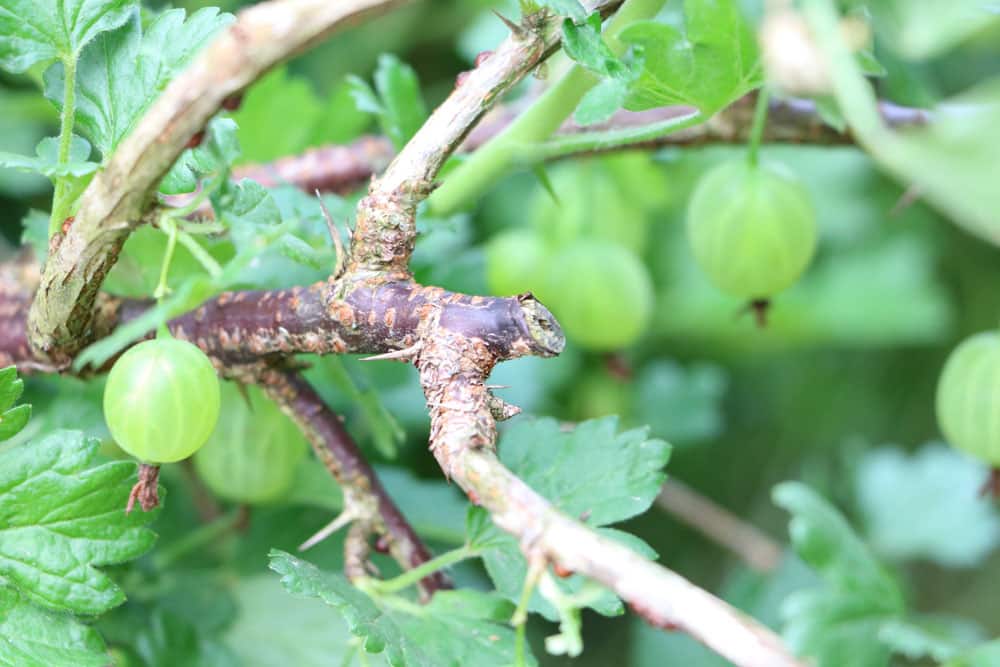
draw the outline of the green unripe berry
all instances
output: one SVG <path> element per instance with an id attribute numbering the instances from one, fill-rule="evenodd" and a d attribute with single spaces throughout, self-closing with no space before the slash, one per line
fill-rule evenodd
<path id="1" fill-rule="evenodd" d="M 654 301 L 653 285 L 648 270 L 634 253 L 611 242 L 585 239 L 580 239 L 569 244 L 551 259 L 542 299 L 550 307 L 571 340 L 593 350 L 613 350 L 632 344 L 644 333 L 651 317 Z"/>
<path id="2" fill-rule="evenodd" d="M 111 435 L 122 449 L 144 463 L 155 464 L 174 462 L 188 457 L 201 447 L 211 434 L 219 417 L 220 401 L 219 381 L 209 358 L 194 344 L 166 337 L 142 342 L 129 349 L 116 361 L 109 374 L 104 395 L 104 413 Z"/>
<path id="3" fill-rule="evenodd" d="M 236 502 L 254 504 L 265 503 L 280 499 L 292 486 L 298 465 L 307 454 L 308 445 L 297 425 L 287 416 L 256 386 L 245 386 L 246 399 L 236 385 L 228 382 L 223 384 L 222 397 L 222 413 L 218 427 L 205 446 L 196 453 L 193 460 L 199 475 L 213 493 L 220 497 Z"/>
<path id="4" fill-rule="evenodd" d="M 815 251 L 817 236 L 816 216 L 807 191 L 794 179 L 775 166 L 763 164 L 752 166 L 744 159 L 725 163 L 713 169 L 700 179 L 690 201 L 687 220 L 687 232 L 696 261 L 714 285 L 730 295 L 745 299 L 766 299 L 791 286 L 807 267 Z"/>
<path id="5" fill-rule="evenodd" d="M 540 289 L 544 268 L 550 253 L 541 237 L 534 230 L 521 228 L 506 231 L 490 239 L 486 246 L 486 280 L 490 292 L 499 296 L 509 296 Z"/>
<path id="6" fill-rule="evenodd" d="M 937 387 L 936 408 L 939 425 L 949 444 L 993 466 L 1000 466 L 1000 333 L 984 332 L 972 336 L 960 344 L 947 359 Z"/>

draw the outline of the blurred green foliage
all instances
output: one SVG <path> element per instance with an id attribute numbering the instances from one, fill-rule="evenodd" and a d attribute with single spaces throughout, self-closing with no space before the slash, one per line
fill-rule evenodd
<path id="1" fill-rule="evenodd" d="M 620 245 L 641 257 L 656 291 L 653 321 L 635 344 L 614 353 L 591 352 L 571 337 L 567 351 L 554 361 L 527 358 L 499 366 L 493 376 L 502 396 L 531 414 L 576 421 L 618 414 L 624 427 L 642 427 L 675 445 L 668 472 L 783 542 L 788 516 L 771 502 L 771 487 L 786 479 L 800 479 L 813 488 L 779 486 L 779 501 L 810 531 L 857 553 L 822 555 L 792 525 L 795 548 L 769 577 L 751 572 L 714 544 L 655 508 L 624 526 L 651 546 L 669 566 L 780 629 L 783 601 L 826 587 L 853 596 L 859 583 L 843 576 L 844 563 L 864 566 L 864 595 L 881 591 L 886 608 L 856 650 L 839 664 L 880 664 L 891 645 L 900 655 L 954 657 L 954 664 L 999 665 L 988 646 L 966 659 L 955 648 L 1000 633 L 996 602 L 1000 562 L 997 510 L 975 496 L 984 468 L 931 442 L 940 437 L 933 415 L 934 386 L 944 358 L 962 337 L 999 324 L 1000 249 L 970 235 L 924 201 L 905 201 L 907 189 L 858 148 L 774 145 L 761 152 L 795 171 L 812 196 L 820 229 L 819 254 L 800 282 L 775 299 L 767 329 L 758 329 L 741 303 L 716 291 L 695 265 L 683 231 L 688 199 L 697 179 L 714 165 L 742 154 L 743 147 L 669 148 L 567 160 L 544 168 L 552 191 L 529 169 L 508 174 L 466 212 L 444 219 L 421 217 L 413 270 L 422 281 L 472 293 L 486 292 L 490 241 L 513 230 L 528 230 L 556 248 L 581 235 Z M 320 602 L 289 597 L 265 570 L 269 548 L 292 550 L 341 505 L 335 489 L 316 465 L 305 465 L 287 503 L 256 508 L 244 530 L 184 553 L 167 569 L 153 554 L 120 575 L 130 601 L 95 625 L 134 665 L 193 664 L 309 665 L 342 649 L 349 636 Z M 366 132 L 385 131 L 399 146 L 423 118 L 453 88 L 455 76 L 504 34 L 485 0 L 424 0 L 350 30 L 269 75 L 250 90 L 230 124 L 212 126 L 222 139 L 235 130 L 242 162 L 268 160 L 329 142 L 344 143 Z M 462 543 L 464 501 L 444 482 L 426 448 L 428 419 L 415 373 L 400 364 L 360 364 L 351 359 L 312 359 L 308 376 L 382 468 L 387 487 L 421 531 L 441 550 Z M 841 5 L 873 5 L 876 56 L 888 73 L 875 84 L 882 98 L 928 107 L 1000 71 L 1000 28 L 956 22 L 934 2 L 889 1 Z M 285 187 L 262 193 L 246 185 L 223 187 L 215 196 L 235 229 L 254 229 L 231 244 L 208 242 L 205 249 L 232 274 L 193 287 L 182 305 L 227 286 L 271 288 L 322 280 L 334 258 L 315 198 Z M 708 667 L 725 664 L 688 639 L 653 631 L 631 618 L 604 618 L 584 612 L 585 651 L 573 666 Z M 62 426 L 107 440 L 100 412 L 100 383 L 50 377 L 28 380 L 26 395 L 36 414 L 14 444 Z M 0 74 L 0 150 L 32 156 L 39 141 L 57 133 L 57 111 L 40 94 L 41 74 Z M 996 106 L 989 115 L 947 126 L 979 159 L 941 149 L 903 156 L 914 171 L 939 158 L 961 162 L 951 194 L 996 189 L 996 141 Z M 156 282 L 164 236 L 148 228 L 133 235 L 106 286 L 121 295 L 148 296 Z M 29 209 L 49 210 L 51 190 L 45 178 L 0 169 L 0 232 L 10 245 L 17 244 Z M 199 525 L 190 470 L 177 466 L 163 472 L 170 498 L 156 524 L 160 551 L 177 546 Z M 341 566 L 342 542 L 335 536 L 310 553 L 310 561 L 330 570 Z M 670 2 L 656 27 L 636 28 L 631 41 L 681 24 L 682 2 Z M 200 263 L 181 247 L 170 274 L 172 282 L 200 270 Z M 797 638 L 828 651 L 836 632 L 798 627 Z M 485 571 L 464 563 L 453 572 L 461 583 L 486 587 Z M 324 198 L 338 220 L 351 217 L 355 195 Z M 227 169 L 195 151 L 185 157 L 198 173 Z M 210 5 L 234 12 L 241 2 L 172 2 L 191 11 Z M 740 71 L 726 79 L 737 95 L 757 73 Z M 529 634 L 535 642 L 554 628 L 538 619 Z M 744 1 L 744 16 L 759 18 L 761 0 Z M 719 63 L 691 62 L 692 78 Z M 542 665 L 570 664 L 536 650 Z M 378 565 L 390 573 L 395 566 L 379 556 Z"/>

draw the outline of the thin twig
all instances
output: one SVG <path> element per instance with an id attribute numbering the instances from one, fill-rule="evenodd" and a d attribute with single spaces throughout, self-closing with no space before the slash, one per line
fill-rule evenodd
<path id="1" fill-rule="evenodd" d="M 773 572 L 780 564 L 783 552 L 780 545 L 757 528 L 694 490 L 679 480 L 671 478 L 664 484 L 655 504 L 664 511 L 714 542 L 727 549 L 742 560 L 751 568 L 763 573 Z"/>

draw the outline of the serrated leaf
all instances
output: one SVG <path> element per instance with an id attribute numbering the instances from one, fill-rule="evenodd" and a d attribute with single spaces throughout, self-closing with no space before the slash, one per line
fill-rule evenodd
<path id="1" fill-rule="evenodd" d="M 238 249 L 248 248 L 259 243 L 259 232 L 262 227 L 272 227 L 281 223 L 281 215 L 276 202 L 267 190 L 258 183 L 249 179 L 244 179 L 238 183 L 226 186 L 216 195 L 212 197 L 213 205 L 218 219 L 229 227 L 232 240 Z"/>
<path id="2" fill-rule="evenodd" d="M 81 137 L 73 136 L 71 144 L 70 155 L 67 162 L 59 163 L 58 158 L 58 139 L 50 137 L 42 139 L 36 147 L 36 155 L 32 157 L 4 152 L 0 152 L 0 168 L 11 168 L 26 172 L 41 174 L 53 180 L 57 177 L 81 177 L 89 175 L 97 169 L 98 165 L 87 160 L 91 151 L 90 143 Z"/>
<path id="3" fill-rule="evenodd" d="M 419 81 L 414 69 L 391 54 L 381 54 L 374 77 L 375 87 L 382 101 L 383 113 L 380 119 L 384 132 L 390 137 L 397 149 L 401 149 L 423 124 L 428 115 L 420 89 Z"/>
<path id="4" fill-rule="evenodd" d="M 123 511 L 135 472 L 134 463 L 117 462 L 94 466 L 99 443 L 77 432 L 60 431 L 34 442 L 0 452 L 0 575 L 22 592 L 27 599 L 49 608 L 83 614 L 98 614 L 122 602 L 125 594 L 99 567 L 122 562 L 138 557 L 152 545 L 155 535 L 143 526 L 153 518 L 154 513 L 138 512 L 127 515 Z"/>
<path id="5" fill-rule="evenodd" d="M 595 12 L 582 24 L 578 25 L 568 19 L 562 23 L 562 45 L 567 55 L 575 61 L 594 73 L 604 77 L 620 77 L 626 75 L 627 67 L 610 49 L 604 41 L 601 35 L 601 18 L 599 13 Z"/>
<path id="6" fill-rule="evenodd" d="M 348 77 L 350 92 L 359 110 L 373 114 L 377 117 L 382 130 L 392 141 L 397 150 L 401 149 L 423 124 L 428 115 L 420 89 L 419 81 L 413 68 L 391 54 L 381 54 L 374 76 L 374 90 L 362 80 L 356 77 Z"/>
<path id="7" fill-rule="evenodd" d="M 10 366 L 0 370 L 0 414 L 12 407 L 17 399 L 23 394 L 23 381 L 17 377 L 17 371 L 15 366 Z"/>
<path id="8" fill-rule="evenodd" d="M 588 91 L 581 100 L 574 113 L 574 119 L 578 125 L 585 126 L 603 122 L 612 117 L 623 105 L 628 91 L 628 83 L 618 78 L 610 78 L 602 81 Z"/>
<path id="9" fill-rule="evenodd" d="M 31 247 L 39 264 L 43 264 L 47 256 L 48 246 L 48 235 L 49 215 L 36 209 L 30 209 L 22 220 L 21 244 Z"/>
<path id="10" fill-rule="evenodd" d="M 788 598 L 781 609 L 786 621 L 783 635 L 796 653 L 816 659 L 819 667 L 835 667 L 848 664 L 860 667 L 884 667 L 892 649 L 878 637 L 882 625 L 903 618 L 905 610 L 901 589 L 852 530 L 844 517 L 810 488 L 800 483 L 788 482 L 774 487 L 774 502 L 792 514 L 789 530 L 793 545 L 800 557 L 824 579 L 824 586 L 795 593 Z"/>
<path id="11" fill-rule="evenodd" d="M 126 21 L 134 4 L 134 0 L 0 0 L 0 67 L 15 72 L 23 72 L 37 63 L 44 63 L 60 58 L 74 59 L 85 45 L 102 32 L 116 28 Z"/>
<path id="12" fill-rule="evenodd" d="M 386 660 L 395 667 L 438 667 L 442 665 L 467 665 L 507 667 L 513 662 L 514 636 L 508 621 L 513 610 L 509 603 L 491 595 L 469 590 L 438 592 L 427 605 L 418 606 L 398 598 L 373 599 L 355 587 L 341 575 L 321 571 L 313 565 L 280 551 L 272 550 L 270 568 L 282 576 L 281 581 L 289 592 L 322 600 L 341 613 L 352 633 L 363 639 L 363 648 L 370 653 L 385 653 Z M 529 664 L 537 664 L 530 657 Z"/>
<path id="13" fill-rule="evenodd" d="M 1000 518 L 988 499 L 979 496 L 978 489 L 987 475 L 986 468 L 939 443 L 926 445 L 911 457 L 898 448 L 886 447 L 867 452 L 859 463 L 855 484 L 858 500 L 872 545 L 880 553 L 893 559 L 926 558 L 947 567 L 970 567 L 982 562 L 1000 543 Z"/>
<path id="14" fill-rule="evenodd" d="M 228 173 L 230 166 L 241 153 L 237 137 L 237 128 L 233 119 L 216 117 L 207 126 L 205 137 L 199 146 L 184 151 L 160 183 L 159 191 L 165 194 L 180 194 L 194 192 L 198 189 L 199 181 L 204 178 Z"/>
<path id="15" fill-rule="evenodd" d="M 46 611 L 27 602 L 13 589 L 0 586 L 0 667 L 105 667 L 109 662 L 102 639 L 97 632 L 68 615 Z"/>
<path id="16" fill-rule="evenodd" d="M 233 20 L 231 15 L 220 14 L 217 8 L 205 8 L 195 12 L 185 20 L 185 12 L 181 9 L 167 10 L 156 16 L 144 31 L 137 6 L 128 15 L 128 20 L 119 28 L 101 35 L 84 49 L 77 64 L 76 124 L 106 159 L 171 80 L 207 43 L 216 32 Z M 64 84 L 64 67 L 57 63 L 45 73 L 45 94 L 61 109 Z"/>
<path id="17" fill-rule="evenodd" d="M 904 656 L 910 660 L 929 658 L 939 663 L 956 656 L 984 639 L 984 631 L 968 621 L 954 618 L 926 616 L 909 619 L 899 619 L 886 622 L 879 629 L 879 639 L 896 653 Z"/>
<path id="18" fill-rule="evenodd" d="M 21 395 L 23 391 L 23 381 L 17 377 L 17 372 L 14 366 L 0 369 L 0 441 L 8 440 L 23 429 L 31 415 L 31 406 L 26 404 L 13 407 L 14 403 Z"/>
<path id="19" fill-rule="evenodd" d="M 648 439 L 646 428 L 618 433 L 616 416 L 581 423 L 571 432 L 565 432 L 555 419 L 522 420 L 514 423 L 502 435 L 499 448 L 502 461 L 529 485 L 570 516 L 583 517 L 590 526 L 599 527 L 625 520 L 646 510 L 654 500 L 665 478 L 662 469 L 669 457 L 670 447 L 662 441 Z M 515 539 L 502 532 L 473 510 L 467 520 L 470 543 L 483 547 L 483 561 L 499 593 L 512 600 L 518 600 L 527 572 L 527 563 Z M 623 612 L 622 604 L 609 590 L 588 605 L 604 615 L 617 615 Z M 529 603 L 529 610 L 541 613 L 551 620 L 558 618 L 557 610 L 536 592 Z M 626 533 L 601 529 L 604 534 L 648 555 L 652 549 L 639 547 L 640 539 Z M 559 589 L 568 595 L 578 593 L 586 583 L 582 577 L 575 575 L 558 582 Z"/>
<path id="20" fill-rule="evenodd" d="M 648 438 L 648 429 L 642 428 L 619 432 L 617 417 L 607 417 L 579 423 L 572 431 L 566 432 L 556 419 L 525 419 L 514 422 L 501 436 L 499 447 L 501 460 L 530 486 L 550 500 L 559 509 L 572 516 L 586 515 L 588 525 L 602 526 L 626 520 L 648 509 L 665 479 L 663 469 L 669 458 L 671 447 L 661 440 Z"/>
<path id="21" fill-rule="evenodd" d="M 632 84 L 626 108 L 636 111 L 672 104 L 682 104 L 696 107 L 706 115 L 716 112 L 759 85 L 762 80 L 762 69 L 759 62 L 755 36 L 743 17 L 736 0 L 685 0 L 684 7 L 685 22 L 684 29 L 653 21 L 640 21 L 626 28 L 620 35 L 620 40 L 631 45 L 642 65 L 637 78 Z"/>

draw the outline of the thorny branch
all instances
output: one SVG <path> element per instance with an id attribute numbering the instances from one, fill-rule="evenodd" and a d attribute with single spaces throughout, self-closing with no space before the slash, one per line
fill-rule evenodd
<path id="1" fill-rule="evenodd" d="M 344 145 L 329 145 L 309 149 L 298 155 L 284 157 L 270 163 L 242 165 L 233 170 L 234 180 L 249 178 L 269 187 L 284 184 L 293 185 L 307 192 L 319 191 L 345 193 L 355 189 L 383 170 L 395 156 L 392 143 L 383 136 L 366 135 Z M 773 99 L 763 140 L 767 142 L 798 143 L 822 145 L 854 144 L 850 132 L 839 132 L 821 119 L 812 100 L 794 99 Z M 645 142 L 612 147 L 604 150 L 619 150 L 638 147 L 687 146 L 721 143 L 742 144 L 748 139 L 755 98 L 751 93 L 704 123 Z M 583 128 L 570 120 L 562 126 L 556 136 L 572 135 L 585 130 L 589 132 L 641 127 L 667 120 L 689 111 L 687 107 L 663 107 L 641 112 L 620 111 L 604 123 Z M 471 153 L 501 132 L 525 106 L 520 102 L 499 106 L 488 114 L 468 135 L 456 152 Z M 891 127 L 925 124 L 930 118 L 926 110 L 898 106 L 885 101 L 880 106 L 884 118 Z"/>
<path id="2" fill-rule="evenodd" d="M 661 627 L 683 629 L 738 665 L 759 666 L 799 665 L 771 631 L 675 574 L 565 516 L 503 466 L 495 455 L 496 419 L 517 412 L 491 395 L 484 381 L 496 363 L 530 354 L 549 357 L 563 351 L 564 337 L 553 316 L 529 294 L 508 298 L 468 296 L 414 283 L 407 266 L 414 242 L 416 205 L 432 190 L 439 168 L 496 100 L 556 46 L 558 18 L 541 13 L 528 17 L 494 53 L 470 73 L 376 181 L 360 204 L 346 273 L 308 287 L 277 291 L 225 294 L 169 325 L 176 335 L 195 342 L 211 355 L 223 374 L 257 381 L 300 424 L 319 454 L 345 486 L 347 506 L 377 505 L 352 525 L 348 541 L 352 571 L 359 575 L 365 567 L 369 530 L 385 530 L 394 556 L 411 566 L 427 556 L 333 416 L 304 381 L 284 366 L 286 357 L 297 352 L 367 352 L 413 363 L 418 368 L 431 419 L 431 447 L 445 474 L 492 514 L 497 524 L 517 537 L 528 556 L 607 584 L 647 620 Z M 84 346 L 149 305 L 99 295 L 100 286 L 129 232 L 140 223 L 158 181 L 193 133 L 201 129 L 226 97 L 243 89 L 272 65 L 316 40 L 344 21 L 393 3 L 383 0 L 330 3 L 323 0 L 286 0 L 264 3 L 246 11 L 184 74 L 174 81 L 86 191 L 75 221 L 64 237 L 54 238 L 27 325 L 15 322 L 2 324 L 0 350 L 17 362 L 64 365 Z M 26 289 L 0 290 L 0 309 L 24 310 Z M 618 4 L 613 0 L 596 0 L 588 9 L 606 12 Z"/>

